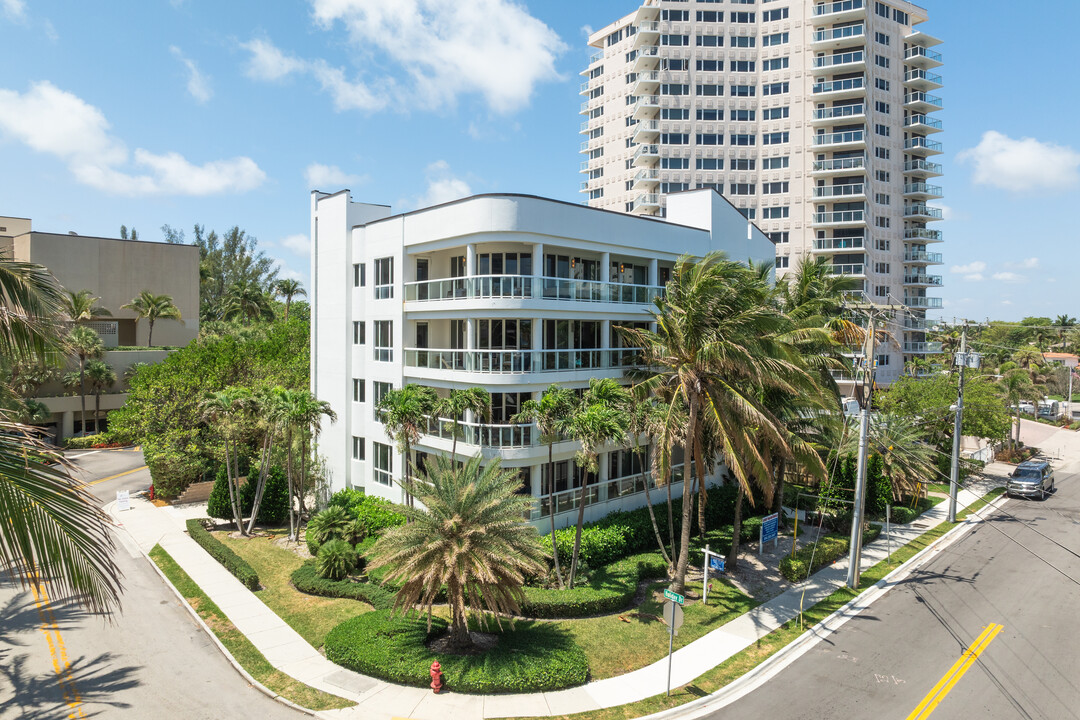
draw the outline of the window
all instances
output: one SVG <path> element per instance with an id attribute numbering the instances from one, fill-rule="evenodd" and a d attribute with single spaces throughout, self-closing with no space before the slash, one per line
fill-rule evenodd
<path id="1" fill-rule="evenodd" d="M 696 139 L 696 143 L 699 145 L 723 145 L 723 134 L 697 134 Z"/>
<path id="2" fill-rule="evenodd" d="M 789 192 L 789 182 L 785 181 L 781 182 L 762 183 L 762 194 L 780 194 Z"/>
<path id="3" fill-rule="evenodd" d="M 874 244 L 875 250 L 884 251 L 890 251 L 891 245 L 891 240 L 884 238 L 876 238 Z"/>
<path id="4" fill-rule="evenodd" d="M 373 470 L 373 480 L 378 483 L 389 487 L 393 485 L 392 450 L 391 446 L 377 442 L 373 442 L 373 453 L 374 457 Z"/>
<path id="5" fill-rule="evenodd" d="M 375 337 L 373 351 L 373 359 L 377 361 L 388 362 L 392 361 L 393 357 L 392 341 L 393 329 L 393 320 L 375 320 L 374 325 Z"/>
<path id="6" fill-rule="evenodd" d="M 889 228 L 891 225 L 891 219 L 888 217 L 875 217 L 875 226 L 881 228 Z"/>
<path id="7" fill-rule="evenodd" d="M 723 36 L 705 35 L 698 35 L 696 38 L 696 45 L 699 47 L 723 47 Z"/>
<path id="8" fill-rule="evenodd" d="M 722 170 L 724 166 L 724 162 L 722 158 L 698 158 L 696 161 L 696 168 L 700 170 Z"/>
<path id="9" fill-rule="evenodd" d="M 665 68 L 672 71 L 680 71 L 687 70 L 688 66 L 688 60 L 684 59 L 676 59 L 668 58 L 663 61 Z"/>
<path id="10" fill-rule="evenodd" d="M 374 294 L 376 299 L 387 299 L 393 297 L 393 283 L 394 279 L 393 268 L 393 257 L 375 259 L 375 281 Z"/>
<path id="11" fill-rule="evenodd" d="M 887 137 L 890 136 L 890 130 L 889 126 L 882 124 L 875 124 L 875 130 L 876 134 Z"/>
<path id="12" fill-rule="evenodd" d="M 890 68 L 890 61 L 888 57 L 880 55 L 875 55 L 875 64 L 879 67 L 886 68 Z"/>
<path id="13" fill-rule="evenodd" d="M 905 25 L 909 25 L 909 17 L 907 13 L 894 8 L 893 13 L 893 19 L 898 23 Z"/>
<path id="14" fill-rule="evenodd" d="M 890 105 L 882 101 L 875 101 L 875 110 L 880 113 L 886 114 L 890 114 Z"/>
<path id="15" fill-rule="evenodd" d="M 729 17 L 731 23 L 755 23 L 756 13 L 750 12 L 730 12 Z"/>
<path id="16" fill-rule="evenodd" d="M 696 70 L 701 71 L 714 72 L 723 71 L 723 61 L 717 60 L 696 60 Z"/>
<path id="17" fill-rule="evenodd" d="M 729 70 L 732 72 L 755 72 L 756 66 L 755 61 L 729 61 Z"/>
<path id="18" fill-rule="evenodd" d="M 890 264 L 888 263 L 876 262 L 874 265 L 874 269 L 875 273 L 884 274 L 888 274 L 890 271 Z"/>
<path id="19" fill-rule="evenodd" d="M 789 18 L 789 9 L 785 7 L 780 9 L 770 10 L 763 12 L 763 22 L 773 22 Z"/>
<path id="20" fill-rule="evenodd" d="M 789 231 L 783 231 L 781 232 L 776 232 L 768 233 L 767 235 L 774 243 L 779 244 L 789 243 Z"/>
<path id="21" fill-rule="evenodd" d="M 880 182 L 890 182 L 891 177 L 891 173 L 889 171 L 879 170 L 875 170 L 875 179 Z"/>
<path id="22" fill-rule="evenodd" d="M 764 158 L 762 160 L 762 166 L 763 170 L 772 170 L 788 168 L 789 166 L 789 156 L 782 156 L 784 157 Z"/>
<path id="23" fill-rule="evenodd" d="M 697 11 L 696 16 L 696 20 L 699 22 L 723 22 L 723 12 L 713 11 Z"/>
<path id="24" fill-rule="evenodd" d="M 789 33 L 784 32 L 763 36 L 762 41 L 763 39 L 762 45 L 766 47 L 771 46 L 775 46 L 789 43 Z"/>
<path id="25" fill-rule="evenodd" d="M 875 157 L 880 159 L 889 160 L 891 154 L 889 149 L 885 148 L 875 148 Z"/>
<path id="26" fill-rule="evenodd" d="M 763 144 L 766 145 L 780 144 L 789 142 L 789 132 L 778 132 L 774 133 L 768 133 L 763 135 Z"/>
<path id="27" fill-rule="evenodd" d="M 756 217 L 756 209 L 752 208 L 738 208 L 739 212 L 746 218 L 753 221 Z"/>
<path id="28" fill-rule="evenodd" d="M 660 137 L 660 144 L 689 144 L 689 133 L 663 133 Z"/>
<path id="29" fill-rule="evenodd" d="M 685 191 L 690 189 L 689 183 L 660 183 L 660 193 L 669 193 Z"/>
<path id="30" fill-rule="evenodd" d="M 756 45 L 756 37 L 752 36 L 732 36 L 731 39 L 730 46 L 734 48 L 754 48 Z"/>
<path id="31" fill-rule="evenodd" d="M 689 84 L 662 84 L 660 87 L 660 94 L 665 95 L 689 95 Z"/>
<path id="32" fill-rule="evenodd" d="M 730 137 L 730 144 L 733 146 L 752 146 L 756 145 L 756 136 L 751 134 L 732 134 Z"/>
<path id="33" fill-rule="evenodd" d="M 661 119 L 670 120 L 689 120 L 689 108 L 661 108 Z"/>
<path id="34" fill-rule="evenodd" d="M 756 110 L 731 110 L 730 120 L 738 122 L 753 122 L 756 118 Z"/>
<path id="35" fill-rule="evenodd" d="M 880 205 L 891 205 L 891 197 L 889 194 L 881 193 L 875 193 L 875 202 Z"/>
<path id="36" fill-rule="evenodd" d="M 701 96 L 723 96 L 724 85 L 706 84 L 701 85 L 696 85 L 695 90 L 695 94 Z"/>
<path id="37" fill-rule="evenodd" d="M 621 29 L 608 35 L 605 39 L 606 46 L 610 46 L 622 40 L 623 36 L 623 30 Z"/>
<path id="38" fill-rule="evenodd" d="M 661 11 L 661 20 L 673 22 L 685 22 L 689 21 L 689 10 L 665 10 L 667 9 Z"/>
<path id="39" fill-rule="evenodd" d="M 770 59 L 763 61 L 763 70 L 768 71 L 773 71 L 785 69 L 789 68 L 789 59 L 786 55 L 785 57 Z"/>
<path id="40" fill-rule="evenodd" d="M 763 219 L 783 219 L 789 217 L 789 206 L 782 206 L 780 207 L 771 207 L 763 208 Z"/>
<path id="41" fill-rule="evenodd" d="M 360 403 L 366 402 L 366 385 L 364 379 L 358 378 L 353 378 L 353 402 Z"/>
<path id="42" fill-rule="evenodd" d="M 751 171 L 756 169 L 756 159 L 750 158 L 733 158 L 732 161 L 731 169 L 737 171 Z"/>
<path id="43" fill-rule="evenodd" d="M 589 191 L 589 199 L 598 199 L 603 197 L 604 192 L 604 188 L 598 188 Z"/>
<path id="44" fill-rule="evenodd" d="M 665 158 L 661 158 L 661 169 L 689 169 L 689 158 L 663 157 Z"/>
<path id="45" fill-rule="evenodd" d="M 888 286 L 875 286 L 875 297 L 887 297 L 889 293 L 889 289 Z"/>
<path id="46" fill-rule="evenodd" d="M 881 78 L 875 78 L 875 87 L 880 90 L 886 91 L 890 91 L 890 85 L 889 81 Z"/>
<path id="47" fill-rule="evenodd" d="M 887 46 L 891 44 L 890 36 L 884 33 L 880 32 L 875 32 L 875 41 L 880 44 Z"/>
<path id="48" fill-rule="evenodd" d="M 365 456 L 366 454 L 365 439 L 361 437 L 352 436 L 352 457 L 354 460 L 363 461 L 367 458 Z"/>
<path id="49" fill-rule="evenodd" d="M 756 96 L 756 85 L 731 85 L 731 97 L 752 97 Z"/>
<path id="50" fill-rule="evenodd" d="M 381 421 L 379 406 L 384 398 L 393 388 L 392 383 L 377 381 L 373 381 L 373 416 L 375 420 Z"/>
<path id="51" fill-rule="evenodd" d="M 362 345 L 366 343 L 366 321 L 353 321 L 353 345 Z"/>
<path id="52" fill-rule="evenodd" d="M 875 13 L 878 15 L 887 19 L 890 17 L 889 8 L 887 5 L 881 2 L 875 2 Z"/>
<path id="53" fill-rule="evenodd" d="M 777 256 L 775 259 L 775 267 L 778 269 L 784 269 L 789 267 L 789 263 L 790 259 L 789 256 Z"/>
<path id="54" fill-rule="evenodd" d="M 752 183 L 730 183 L 729 195 L 751 195 L 755 194 L 756 186 Z"/>
<path id="55" fill-rule="evenodd" d="M 696 113 L 697 119 L 705 121 L 718 121 L 723 120 L 723 111 L 718 109 L 698 109 Z"/>
<path id="56" fill-rule="evenodd" d="M 660 44 L 663 46 L 689 46 L 689 35 L 668 34 L 660 35 Z"/>
<path id="57" fill-rule="evenodd" d="M 366 284 L 366 264 L 360 263 L 353 265 L 353 271 L 354 287 L 364 287 Z"/>
<path id="58" fill-rule="evenodd" d="M 890 356 L 886 354 L 878 354 L 876 357 L 876 362 L 878 366 L 888 366 L 889 362 Z"/>
<path id="59" fill-rule="evenodd" d="M 763 86 L 763 95 L 769 96 L 781 94 L 789 92 L 789 82 L 781 82 L 777 83 L 767 84 Z"/>
<path id="60" fill-rule="evenodd" d="M 763 109 L 763 119 L 767 120 L 784 119 L 789 117 L 790 109 L 787 105 L 782 107 Z"/>

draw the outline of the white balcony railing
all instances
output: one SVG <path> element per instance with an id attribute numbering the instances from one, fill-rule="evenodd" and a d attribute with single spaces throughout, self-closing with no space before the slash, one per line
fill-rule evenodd
<path id="1" fill-rule="evenodd" d="M 515 374 L 617 369 L 633 366 L 638 360 L 640 351 L 634 348 L 539 350 L 482 350 L 405 348 L 405 366 L 411 368 L 493 374 Z"/>
<path id="2" fill-rule="evenodd" d="M 405 283 L 405 300 L 418 302 L 469 299 L 523 299 L 632 304 L 651 304 L 653 299 L 663 294 L 665 287 L 561 278 L 511 275 L 484 275 Z"/>

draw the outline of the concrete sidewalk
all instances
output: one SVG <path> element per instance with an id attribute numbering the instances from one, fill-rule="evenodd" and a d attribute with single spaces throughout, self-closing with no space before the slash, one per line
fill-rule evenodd
<path id="1" fill-rule="evenodd" d="M 391 720 L 396 717 L 417 720 L 482 720 L 486 718 L 561 715 L 622 705 L 666 692 L 667 685 L 667 659 L 619 677 L 596 681 L 581 687 L 556 692 L 486 696 L 446 693 L 436 696 L 429 690 L 395 685 L 347 670 L 328 661 L 187 535 L 183 524 L 188 517 L 205 517 L 200 508 L 159 508 L 142 498 L 132 498 L 130 510 L 119 514 L 112 505 L 109 510 L 145 555 L 159 543 L 275 667 L 309 686 L 358 702 L 357 707 L 318 713 L 321 718 L 348 720 Z M 808 580 L 673 653 L 672 687 L 684 685 L 752 644 L 845 584 L 848 563 L 845 558 L 818 572 Z M 948 502 L 942 502 L 908 525 L 894 526 L 862 551 L 863 570 L 886 558 L 890 544 L 893 549 L 908 542 L 946 520 Z M 958 505 L 965 508 L 1000 482 L 974 483 L 958 494 Z"/>

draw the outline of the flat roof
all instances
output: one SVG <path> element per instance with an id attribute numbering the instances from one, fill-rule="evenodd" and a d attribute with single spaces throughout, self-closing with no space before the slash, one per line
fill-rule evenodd
<path id="1" fill-rule="evenodd" d="M 128 242 L 142 244 L 151 244 L 164 245 L 178 247 L 193 247 L 197 248 L 199 246 L 189 243 L 170 243 L 163 241 L 154 241 L 150 240 L 114 238 L 101 236 L 94 236 L 66 233 L 61 233 L 33 230 L 13 237 L 22 237 L 28 235 L 32 236 L 37 235 L 47 235 L 56 237 L 73 238 L 79 238 L 97 240 L 104 240 L 120 242 Z"/>

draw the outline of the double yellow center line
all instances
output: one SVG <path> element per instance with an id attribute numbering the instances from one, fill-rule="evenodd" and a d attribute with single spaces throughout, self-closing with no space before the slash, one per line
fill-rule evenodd
<path id="1" fill-rule="evenodd" d="M 925 720 L 948 694 L 953 687 L 976 661 L 979 656 L 1001 631 L 1004 627 L 999 624 L 991 623 L 983 631 L 976 640 L 961 656 L 908 716 L 906 720 Z"/>
<path id="2" fill-rule="evenodd" d="M 81 720 L 87 717 L 84 711 L 82 698 L 73 678 L 65 644 L 51 607 L 44 586 L 32 582 L 31 587 L 41 623 L 40 629 L 46 640 L 55 673 L 68 709 L 67 719 L 72 720 Z"/>

